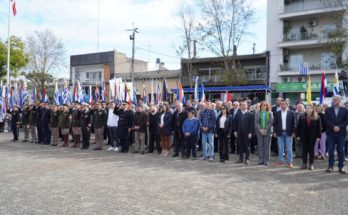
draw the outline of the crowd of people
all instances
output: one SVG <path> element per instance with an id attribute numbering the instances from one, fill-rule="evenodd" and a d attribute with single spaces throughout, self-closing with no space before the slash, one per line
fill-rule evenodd
<path id="1" fill-rule="evenodd" d="M 345 174 L 344 163 L 347 151 L 348 103 L 342 104 L 339 96 L 334 96 L 332 105 L 320 105 L 310 104 L 305 106 L 302 102 L 297 102 L 293 107 L 287 99 L 277 98 L 276 103 L 273 107 L 266 101 L 252 103 L 248 100 L 221 102 L 222 101 L 208 102 L 188 101 L 184 104 L 178 101 L 172 104 L 165 102 L 158 104 L 146 104 L 141 100 L 135 105 L 124 102 L 119 104 L 98 102 L 92 106 L 87 103 L 77 103 L 59 106 L 43 103 L 25 104 L 21 110 L 15 104 L 8 112 L 0 116 L 0 129 L 4 130 L 8 121 L 13 134 L 13 141 L 19 141 L 19 131 L 23 131 L 24 135 L 22 142 L 27 142 L 46 145 L 57 146 L 62 141 L 61 147 L 69 147 L 69 136 L 71 135 L 72 148 L 88 149 L 90 145 L 90 135 L 94 133 L 95 146 L 93 150 L 102 150 L 106 139 L 109 146 L 106 150 L 124 153 L 129 153 L 131 144 L 132 153 L 152 153 L 156 152 L 163 157 L 168 157 L 172 150 L 171 157 L 180 156 L 184 159 L 196 159 L 213 161 L 218 151 L 220 162 L 227 163 L 230 159 L 229 154 L 234 153 L 238 154 L 237 163 L 249 164 L 250 154 L 258 153 L 258 165 L 270 165 L 270 157 L 272 153 L 278 154 L 278 162 L 273 163 L 278 166 L 285 165 L 289 168 L 293 168 L 293 158 L 302 158 L 302 169 L 314 170 L 314 159 L 328 159 L 328 165 L 327 172 L 333 172 L 335 160 L 335 152 L 337 148 L 338 168 L 340 173 Z"/>

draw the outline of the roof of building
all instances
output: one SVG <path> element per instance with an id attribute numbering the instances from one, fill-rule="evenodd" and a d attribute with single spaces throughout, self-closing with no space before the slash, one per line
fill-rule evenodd
<path id="1" fill-rule="evenodd" d="M 267 55 L 266 51 L 265 53 L 252 54 L 246 55 L 239 55 L 224 57 L 216 57 L 198 58 L 194 58 L 190 59 L 182 58 L 181 61 L 182 63 L 186 63 L 190 62 L 195 63 L 200 63 L 209 62 L 207 63 L 214 62 L 219 62 L 224 60 L 225 59 L 232 60 L 230 59 L 241 60 L 248 60 L 252 59 L 265 58 Z"/>
<path id="2" fill-rule="evenodd" d="M 176 70 L 159 70 L 143 72 L 136 72 L 134 73 L 134 77 L 136 80 L 139 79 L 150 79 L 155 78 L 153 79 L 160 78 L 164 78 L 162 77 L 169 78 L 175 78 L 179 77 L 180 73 L 180 69 Z M 129 78 L 131 77 L 131 73 L 130 72 L 128 73 L 116 73 L 115 76 L 118 77 L 125 78 Z"/>

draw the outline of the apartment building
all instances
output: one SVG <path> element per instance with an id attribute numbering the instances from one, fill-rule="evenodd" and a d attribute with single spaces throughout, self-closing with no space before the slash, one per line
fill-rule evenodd
<path id="1" fill-rule="evenodd" d="M 294 101 L 305 97 L 307 76 L 300 75 L 300 69 L 301 65 L 307 66 L 312 84 L 312 97 L 319 97 L 322 70 L 326 73 L 327 78 L 329 85 L 329 90 L 332 88 L 333 76 L 336 71 L 340 72 L 341 70 L 339 62 L 348 58 L 347 46 L 343 47 L 343 52 L 339 54 L 335 54 L 331 46 L 328 35 L 330 32 L 334 32 L 340 29 L 345 29 L 346 8 L 343 0 L 268 0 L 267 4 L 267 50 L 270 51 L 270 84 L 274 90 L 272 96 L 273 99 L 278 96 L 288 97 Z"/>

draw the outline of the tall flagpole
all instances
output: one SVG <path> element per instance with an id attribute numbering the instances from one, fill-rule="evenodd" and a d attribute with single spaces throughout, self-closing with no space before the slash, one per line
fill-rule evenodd
<path id="1" fill-rule="evenodd" d="M 8 44 L 7 61 L 7 84 L 9 87 L 10 83 L 10 42 L 11 44 L 10 37 L 10 28 L 11 12 L 11 0 L 8 0 L 9 5 L 8 22 Z"/>

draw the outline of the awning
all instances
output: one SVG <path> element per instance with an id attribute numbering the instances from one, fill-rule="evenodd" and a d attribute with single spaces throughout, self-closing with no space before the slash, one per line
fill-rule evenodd
<path id="1" fill-rule="evenodd" d="M 204 91 L 207 92 L 227 92 L 225 91 L 232 92 L 248 92 L 253 91 L 251 92 L 258 91 L 272 91 L 272 88 L 266 85 L 251 85 L 247 86 L 233 86 L 215 87 L 204 87 Z M 192 93 L 194 92 L 194 88 L 185 88 L 183 89 L 185 93 Z M 171 89 L 172 94 L 173 93 L 176 93 L 177 91 L 176 87 L 175 89 Z"/>

